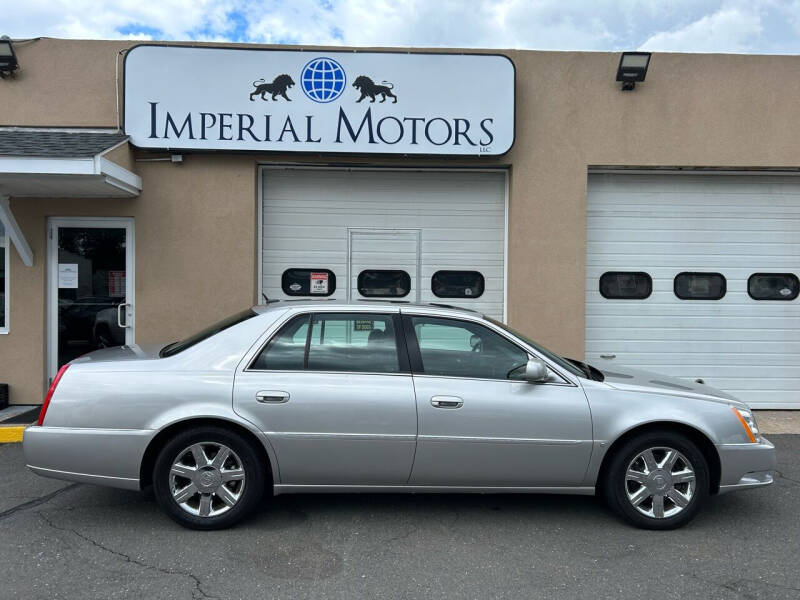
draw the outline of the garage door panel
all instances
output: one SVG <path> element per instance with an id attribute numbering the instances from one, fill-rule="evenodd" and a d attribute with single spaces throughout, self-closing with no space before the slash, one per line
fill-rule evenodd
<path id="1" fill-rule="evenodd" d="M 354 272 L 366 268 L 403 268 L 412 277 L 413 297 L 417 293 L 416 268 L 420 271 L 419 292 L 421 300 L 448 303 L 472 308 L 502 319 L 504 310 L 505 172 L 452 172 L 418 171 L 264 169 L 263 174 L 262 229 L 262 289 L 271 298 L 287 298 L 280 287 L 282 271 L 292 267 L 332 269 L 337 279 L 335 298 L 346 297 L 348 274 L 354 286 L 359 272 L 348 273 L 348 256 L 352 260 Z M 486 290 L 479 299 L 436 298 L 430 291 L 430 278 L 436 270 L 476 270 L 484 274 Z M 419 254 L 404 242 L 386 237 L 371 245 L 349 248 L 347 231 L 374 230 L 413 230 L 420 230 Z"/>
<path id="2" fill-rule="evenodd" d="M 755 272 L 791 272 L 800 275 L 800 180 L 792 177 L 636 175 L 590 175 L 588 190 L 586 309 L 586 357 L 612 368 L 617 362 L 687 378 L 702 377 L 708 383 L 735 394 L 738 389 L 753 406 L 800 407 L 800 299 L 786 302 L 753 300 L 747 292 L 747 279 Z M 606 271 L 645 271 L 653 278 L 653 293 L 645 300 L 608 300 L 599 295 L 599 278 Z M 683 271 L 723 273 L 728 289 L 724 298 L 714 301 L 679 300 L 673 293 L 674 276 Z M 617 355 L 614 360 L 602 360 L 600 355 Z"/>

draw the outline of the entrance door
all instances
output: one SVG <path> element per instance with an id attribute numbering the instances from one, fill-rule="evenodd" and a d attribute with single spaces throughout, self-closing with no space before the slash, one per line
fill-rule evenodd
<path id="1" fill-rule="evenodd" d="M 348 290 L 348 300 L 357 299 L 401 299 L 413 302 L 420 302 L 420 268 L 421 238 L 419 229 L 349 229 L 349 266 L 350 282 Z"/>
<path id="2" fill-rule="evenodd" d="M 133 266 L 133 219 L 127 218 L 102 219 L 68 218 L 55 218 L 49 220 L 48 233 L 48 376 L 51 380 L 59 368 L 75 358 L 100 348 L 134 343 Z"/>

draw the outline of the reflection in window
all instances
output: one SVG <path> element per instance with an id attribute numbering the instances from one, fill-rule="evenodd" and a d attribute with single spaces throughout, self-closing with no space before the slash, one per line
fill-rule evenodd
<path id="1" fill-rule="evenodd" d="M 795 274 L 791 273 L 755 273 L 748 278 L 748 295 L 755 300 L 776 300 L 791 301 L 798 297 L 798 293 L 800 293 L 800 282 Z"/>
<path id="2" fill-rule="evenodd" d="M 528 359 L 527 353 L 500 335 L 481 325 L 472 322 L 441 318 L 411 316 L 411 320 L 420 350 L 424 374 L 429 375 L 494 379 L 520 379 Z"/>
<path id="3" fill-rule="evenodd" d="M 318 371 L 387 373 L 395 373 L 399 371 L 399 365 L 392 315 L 350 313 L 344 314 L 320 314 L 314 315 L 308 351 L 307 369 Z"/>
<path id="4" fill-rule="evenodd" d="M 603 297 L 609 299 L 644 299 L 650 296 L 652 292 L 652 278 L 647 272 L 606 272 L 601 275 L 599 285 L 600 292 Z"/>
<path id="5" fill-rule="evenodd" d="M 483 276 L 480 272 L 471 271 L 440 270 L 433 274 L 431 281 L 431 289 L 434 295 L 440 298 L 478 298 L 483 294 L 485 286 L 485 281 Z"/>
<path id="6" fill-rule="evenodd" d="M 365 270 L 360 273 L 358 277 L 357 284 L 358 290 L 361 295 L 367 297 L 403 297 L 409 294 L 411 287 L 411 279 L 407 272 L 400 270 Z"/>
<path id="7" fill-rule="evenodd" d="M 274 336 L 252 364 L 251 368 L 259 370 L 302 370 L 304 365 L 305 350 L 308 334 L 309 315 L 300 315 L 289 322 Z"/>
<path id="8" fill-rule="evenodd" d="M 336 286 L 336 276 L 331 270 L 325 269 L 290 268 L 283 272 L 282 277 L 282 289 L 284 293 L 290 296 L 330 296 L 335 292 Z"/>
<path id="9" fill-rule="evenodd" d="M 719 273 L 711 273 L 684 272 L 678 274 L 674 280 L 674 292 L 677 297 L 684 300 L 718 300 L 725 296 L 726 290 L 726 281 L 724 276 Z"/>

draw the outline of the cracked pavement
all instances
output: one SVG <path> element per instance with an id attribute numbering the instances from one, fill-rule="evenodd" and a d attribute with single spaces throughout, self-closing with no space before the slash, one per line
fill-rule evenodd
<path id="1" fill-rule="evenodd" d="M 144 494 L 38 478 L 24 467 L 21 444 L 0 445 L 0 597 L 20 599 L 86 599 L 145 598 L 149 599 L 362 598 L 610 598 L 800 599 L 800 516 L 796 501 L 800 488 L 800 435 L 768 436 L 777 445 L 779 475 L 772 487 L 712 498 L 708 507 L 686 528 L 671 532 L 638 531 L 618 521 L 600 502 L 588 497 L 501 495 L 315 495 L 283 496 L 266 501 L 258 513 L 231 531 L 198 532 L 182 529 L 162 514 L 151 497 Z"/>

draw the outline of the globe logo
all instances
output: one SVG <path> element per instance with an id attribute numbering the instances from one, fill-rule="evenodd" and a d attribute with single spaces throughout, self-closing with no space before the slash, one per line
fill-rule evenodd
<path id="1" fill-rule="evenodd" d="M 320 57 L 312 60 L 306 64 L 301 73 L 301 87 L 306 96 L 317 103 L 328 103 L 338 98 L 344 92 L 346 81 L 346 73 L 339 63 L 332 59 L 325 57 Z"/>

